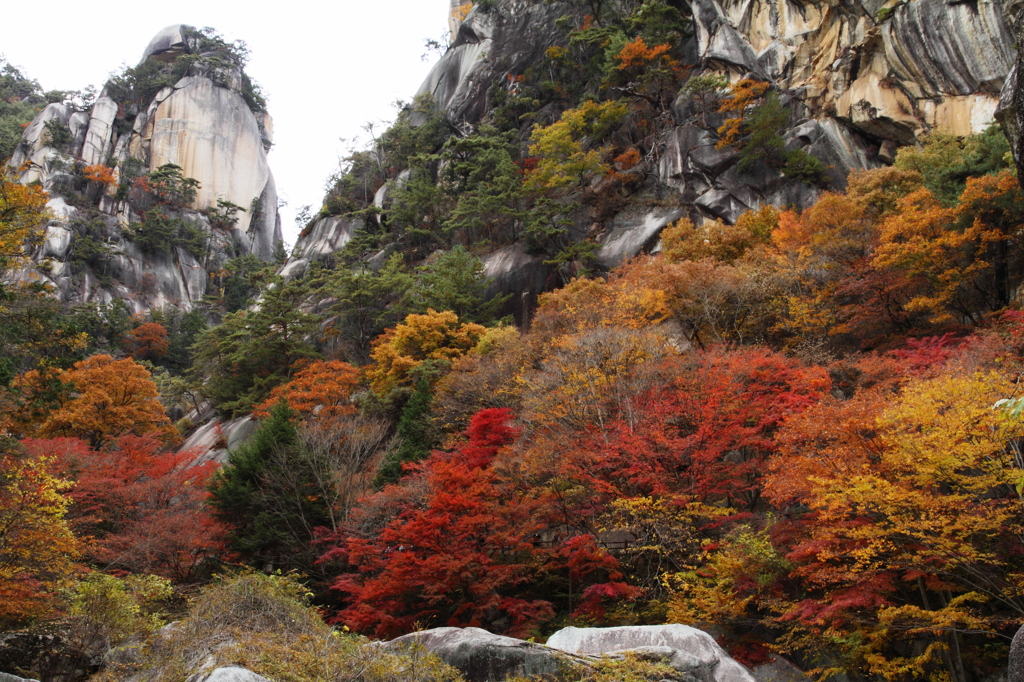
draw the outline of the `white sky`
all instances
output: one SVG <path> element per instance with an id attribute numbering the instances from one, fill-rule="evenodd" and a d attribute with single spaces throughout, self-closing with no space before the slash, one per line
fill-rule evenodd
<path id="1" fill-rule="evenodd" d="M 151 38 L 163 27 L 178 23 L 213 27 L 228 40 L 246 40 L 251 53 L 247 71 L 263 89 L 274 124 L 274 147 L 268 155 L 281 198 L 289 204 L 281 210 L 286 242 L 293 246 L 297 234 L 293 216 L 303 204 L 319 209 L 325 182 L 351 146 L 338 139 L 367 138 L 361 127 L 369 121 L 392 120 L 394 100 L 410 101 L 438 55 L 422 60 L 425 38 L 439 38 L 446 33 L 449 0 L 375 0 L 371 2 L 291 0 L 271 2 L 225 2 L 221 0 L 175 0 L 171 2 L 111 0 L 100 3 L 63 0 L 5 3 L 0 31 L 0 53 L 46 90 L 75 90 L 91 84 L 101 88 L 109 73 L 136 63 Z"/>

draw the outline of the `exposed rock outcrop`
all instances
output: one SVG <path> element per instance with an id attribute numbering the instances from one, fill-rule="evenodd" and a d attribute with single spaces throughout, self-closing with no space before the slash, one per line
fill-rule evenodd
<path id="1" fill-rule="evenodd" d="M 1007 682 L 1024 682 L 1024 626 L 1017 631 L 1012 641 L 1010 651 L 1007 673 Z"/>
<path id="2" fill-rule="evenodd" d="M 267 679 L 247 669 L 234 666 L 218 668 L 208 673 L 203 673 L 192 676 L 185 682 L 269 682 Z"/>
<path id="3" fill-rule="evenodd" d="M 550 676 L 560 678 L 573 669 L 598 666 L 603 661 L 623 660 L 627 655 L 642 660 L 664 664 L 676 672 L 664 678 L 688 682 L 754 682 L 754 677 L 741 665 L 732 659 L 706 633 L 680 625 L 610 628 L 566 628 L 553 634 L 546 646 L 497 635 L 478 628 L 443 627 L 405 635 L 383 645 L 388 648 L 402 648 L 414 643 L 437 655 L 446 663 L 460 670 L 468 682 L 501 682 L 509 678 Z"/>
<path id="4" fill-rule="evenodd" d="M 264 111 L 253 112 L 243 95 L 241 68 L 221 59 L 209 62 L 199 58 L 174 85 L 160 89 L 147 105 L 124 107 L 106 89 L 87 111 L 75 111 L 65 104 L 50 104 L 30 123 L 10 164 L 19 170 L 21 182 L 41 182 L 50 193 L 52 218 L 43 245 L 33 254 L 32 263 L 12 274 L 15 279 L 50 283 L 59 297 L 70 302 L 108 302 L 116 298 L 128 301 L 134 313 L 171 304 L 188 311 L 207 294 L 210 273 L 220 270 L 225 259 L 250 253 L 271 261 L 281 240 L 276 187 L 266 157 L 272 126 Z M 96 187 L 81 176 L 84 166 L 114 166 L 116 179 L 132 165 L 139 174 L 153 171 L 168 163 L 179 167 L 183 176 L 199 181 L 194 201 L 176 213 L 206 235 L 210 247 L 198 254 L 180 247 L 158 252 L 140 249 L 127 227 L 141 218 L 114 186 Z M 158 32 L 142 55 L 168 63 L 195 49 L 191 26 L 175 25 Z M 105 253 L 101 266 L 75 257 L 76 242 L 87 222 L 90 239 L 100 240 Z M 205 215 L 206 209 L 216 208 L 220 200 L 239 207 L 234 224 L 215 223 Z M 66 126 L 71 138 L 68 143 L 55 144 L 50 128 Z"/>
<path id="5" fill-rule="evenodd" d="M 934 131 L 962 135 L 981 132 L 992 122 L 1001 89 L 1014 63 L 1013 36 L 1006 15 L 1009 0 L 957 3 L 944 0 L 866 0 L 854 3 L 806 2 L 795 0 L 689 0 L 694 32 L 682 47 L 687 60 L 697 65 L 692 74 L 718 73 L 734 81 L 745 76 L 771 81 L 791 115 L 785 139 L 787 153 L 800 149 L 824 164 L 826 179 L 815 186 L 762 164 L 740 171 L 736 150 L 716 148 L 721 115 L 699 117 L 682 89 L 672 108 L 673 118 L 653 153 L 656 205 L 667 207 L 641 216 L 633 206 L 620 215 L 602 219 L 598 264 L 609 268 L 656 244 L 664 215 L 687 216 L 698 223 L 712 218 L 732 222 L 743 212 L 768 204 L 805 208 L 816 202 L 823 188 L 844 189 L 849 172 L 893 162 L 897 148 Z M 469 131 L 485 117 L 499 88 L 514 94 L 517 76 L 544 59 L 546 49 L 565 40 L 556 20 L 572 10 L 567 4 L 501 0 L 476 6 L 452 0 L 450 18 L 454 41 L 418 92 L 431 95 L 437 108 L 457 130 Z M 531 299 L 541 269 L 508 246 L 487 259 L 488 273 L 501 276 L 491 291 Z M 323 256 L 333 245 L 346 242 L 353 226 L 340 219 L 319 221 L 299 242 L 300 259 Z M 1000 113 L 1012 138 L 1017 114 Z M 535 120 L 549 120 L 559 112 L 541 110 Z M 1002 112 L 1008 112 L 1014 97 L 1004 92 Z M 513 260 L 530 271 L 516 272 Z M 587 231 L 577 224 L 577 235 Z"/>
<path id="6" fill-rule="evenodd" d="M 645 626 L 630 626 L 603 628 L 585 628 L 567 627 L 556 632 L 547 641 L 548 646 L 567 652 L 579 654 L 605 654 L 657 647 L 684 653 L 694 661 L 691 665 L 694 670 L 707 670 L 707 675 L 716 682 L 754 682 L 754 678 L 747 669 L 732 659 L 715 641 L 708 633 L 689 626 L 678 624 Z"/>
<path id="7" fill-rule="evenodd" d="M 572 663 L 571 659 L 548 647 L 494 634 L 479 628 L 441 627 L 414 633 L 397 638 L 384 645 L 389 648 L 399 648 L 418 643 L 428 651 L 437 655 L 446 663 L 458 669 L 465 677 L 468 682 L 500 682 L 511 677 L 557 675 L 561 669 Z"/>

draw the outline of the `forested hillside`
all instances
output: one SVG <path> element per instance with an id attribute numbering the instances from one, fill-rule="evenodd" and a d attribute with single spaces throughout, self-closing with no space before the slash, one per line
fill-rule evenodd
<path id="1" fill-rule="evenodd" d="M 0 149 L 14 157 L 0 182 L 0 628 L 0 670 L 41 679 L 183 679 L 216 666 L 241 665 L 276 680 L 451 680 L 458 674 L 435 659 L 365 648 L 361 635 L 384 640 L 428 627 L 462 626 L 542 641 L 561 627 L 681 623 L 705 628 L 738 661 L 756 670 L 779 654 L 818 679 L 979 682 L 1005 675 L 1010 640 L 1024 620 L 1024 395 L 1023 257 L 1024 196 L 1007 139 L 990 117 L 1014 54 L 934 61 L 931 79 L 908 76 L 943 50 L 906 41 L 923 19 L 958 22 L 964 8 L 921 0 L 868 8 L 805 8 L 813 30 L 794 32 L 789 14 L 765 35 L 758 8 L 742 23 L 729 3 L 611 2 L 536 3 L 492 0 L 453 8 L 454 41 L 421 92 L 369 146 L 344 161 L 288 259 L 275 264 L 270 170 L 244 185 L 253 203 L 210 202 L 202 181 L 156 154 L 163 103 L 207 78 L 203 98 L 243 102 L 242 128 L 260 136 L 266 107 L 244 72 L 244 48 L 183 25 L 157 35 L 142 63 L 109 81 L 95 103 L 80 104 L 83 94 L 49 93 L 8 65 L 0 81 Z M 56 151 L 55 103 L 92 122 L 104 97 L 116 103 L 108 145 L 148 151 L 146 163 L 127 155 L 87 165 L 88 136 Z M 985 30 L 963 29 L 977 45 L 1002 46 L 1011 30 L 1000 9 L 980 2 L 976 16 L 999 16 Z M 657 668 L 565 672 L 566 680 L 661 679 Z M 161 274 L 171 261 L 188 294 L 173 300 Z M 810 56 L 827 48 L 843 56 L 827 68 Z M 841 24 L 846 32 L 831 44 L 818 34 Z M 885 108 L 894 91 L 915 106 Z M 62 229 L 72 233 L 59 255 L 52 245 Z"/>

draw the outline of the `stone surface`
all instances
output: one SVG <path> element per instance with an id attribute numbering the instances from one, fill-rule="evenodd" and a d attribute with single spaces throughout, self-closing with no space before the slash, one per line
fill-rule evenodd
<path id="1" fill-rule="evenodd" d="M 499 682 L 513 676 L 534 676 L 555 675 L 570 659 L 548 647 L 494 634 L 479 628 L 464 628 L 442 627 L 406 635 L 387 642 L 384 646 L 388 648 L 400 648 L 414 643 L 437 655 L 446 663 L 460 670 L 468 682 Z"/>
<path id="2" fill-rule="evenodd" d="M 759 682 L 809 682 L 812 678 L 787 660 L 775 654 L 770 654 L 770 662 L 754 667 L 751 671 L 755 679 Z"/>
<path id="3" fill-rule="evenodd" d="M 50 193 L 51 220 L 41 247 L 33 254 L 33 261 L 4 275 L 9 280 L 50 284 L 58 298 L 69 303 L 108 303 L 117 298 L 125 300 L 134 314 L 156 307 L 175 306 L 188 311 L 206 295 L 210 272 L 220 271 L 227 258 L 252 253 L 264 260 L 271 260 L 282 237 L 275 182 L 265 155 L 273 124 L 267 114 L 253 115 L 236 88 L 218 86 L 203 74 L 191 72 L 172 87 L 163 87 L 136 117 L 132 130 L 119 136 L 114 124 L 119 106 L 108 96 L 100 95 L 89 112 L 77 112 L 62 104 L 47 105 L 26 129 L 11 165 L 25 168 L 19 178 L 25 183 L 39 181 Z M 143 253 L 132 241 L 124 228 L 137 219 L 127 204 L 116 201 L 112 193 L 98 197 L 99 221 L 69 204 L 62 195 L 64 188 L 78 181 L 66 170 L 76 163 L 88 165 L 125 162 L 130 156 L 140 160 L 151 171 L 168 162 L 180 166 L 184 175 L 200 181 L 195 205 L 179 214 L 208 235 L 211 248 L 199 258 L 178 247 L 166 253 Z M 102 273 L 92 273 L 88 266 L 70 262 L 77 236 L 76 222 L 89 221 L 94 237 L 101 238 L 109 251 Z M 157 34 L 145 51 L 169 60 L 187 49 L 184 25 L 173 25 Z M 220 198 L 241 206 L 236 225 L 228 229 L 215 229 L 200 211 L 215 205 Z M 57 150 L 50 147 L 44 125 L 53 119 L 69 126 L 75 140 L 70 149 Z"/>
<path id="4" fill-rule="evenodd" d="M 155 169 L 169 162 L 180 166 L 184 176 L 196 178 L 200 183 L 195 202 L 196 207 L 215 206 L 218 199 L 225 199 L 245 208 L 261 197 L 271 178 L 259 126 L 239 93 L 217 86 L 209 78 L 193 77 L 182 87 L 176 87 L 170 95 L 159 104 L 133 147 L 140 150 L 148 148 L 149 168 Z M 250 213 L 240 212 L 236 230 L 247 232 L 249 225 Z"/>
<path id="5" fill-rule="evenodd" d="M 8 673 L 0 672 L 0 682 L 31 682 L 25 678 L 19 677 Z"/>
<path id="6" fill-rule="evenodd" d="M 995 115 L 1008 139 L 1018 172 L 1018 177 L 1024 177 L 1024 136 L 1022 132 L 1024 128 L 1024 40 L 1024 9 L 1015 20 L 1015 34 L 1018 46 L 1015 63 L 1004 83 Z"/>
<path id="7" fill-rule="evenodd" d="M 585 628 L 567 627 L 556 632 L 548 640 L 547 645 L 570 653 L 587 654 L 601 654 L 647 647 L 666 647 L 683 652 L 697 659 L 711 670 L 711 675 L 715 682 L 754 682 L 754 678 L 748 670 L 728 656 L 709 634 L 695 628 L 678 624 L 648 626 L 631 626 L 604 628 Z"/>
<path id="8" fill-rule="evenodd" d="M 510 299 L 500 314 L 512 314 L 519 323 L 524 323 L 535 310 L 538 295 L 551 288 L 554 272 L 552 267 L 544 264 L 544 258 L 526 253 L 523 245 L 512 245 L 495 251 L 484 258 L 484 273 L 490 281 L 485 296 L 489 299 L 499 295 L 509 295 Z"/>
<path id="9" fill-rule="evenodd" d="M 163 29 L 156 34 L 144 50 L 140 62 L 144 62 L 148 56 L 152 56 L 157 59 L 164 60 L 172 59 L 177 56 L 188 51 L 187 39 L 185 33 L 191 27 L 185 24 L 173 24 Z"/>
<path id="10" fill-rule="evenodd" d="M 615 218 L 609 231 L 603 239 L 601 248 L 596 253 L 596 261 L 604 267 L 611 268 L 640 253 L 646 247 L 649 251 L 656 244 L 659 232 L 669 223 L 682 217 L 685 212 L 681 209 L 661 209 L 638 214 L 634 211 L 629 211 Z"/>
<path id="11" fill-rule="evenodd" d="M 721 649 L 708 634 L 684 625 L 620 628 L 564 628 L 551 637 L 546 646 L 497 635 L 478 628 L 437 628 L 403 636 L 382 645 L 388 648 L 402 647 L 415 643 L 436 654 L 446 663 L 460 670 L 468 682 L 500 682 L 511 677 L 563 676 L 572 667 L 592 667 L 601 660 L 622 660 L 628 656 L 669 665 L 677 672 L 667 678 L 679 682 L 754 682 L 755 678 Z"/>
<path id="12" fill-rule="evenodd" d="M 1024 682 L 1024 626 L 1018 630 L 1013 639 L 1011 645 L 1007 673 L 1007 682 Z"/>
<path id="13" fill-rule="evenodd" d="M 185 682 L 270 682 L 267 679 L 245 668 L 232 666 L 218 668 L 208 673 L 204 673 L 192 676 Z"/>
<path id="14" fill-rule="evenodd" d="M 188 415 L 195 421 L 206 421 L 190 434 L 179 448 L 181 452 L 193 450 L 201 454 L 189 466 L 196 466 L 212 460 L 222 465 L 227 462 L 229 452 L 243 443 L 256 429 L 259 424 L 249 416 L 233 420 L 225 420 L 218 418 L 210 418 L 213 414 L 208 413 L 201 415 Z"/>

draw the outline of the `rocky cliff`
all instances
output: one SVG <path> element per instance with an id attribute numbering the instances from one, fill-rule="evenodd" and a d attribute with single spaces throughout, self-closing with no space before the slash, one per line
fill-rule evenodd
<path id="1" fill-rule="evenodd" d="M 272 140 L 272 121 L 243 69 L 244 59 L 219 38 L 184 25 L 173 25 L 159 32 L 146 48 L 138 66 L 111 80 L 93 103 L 83 109 L 67 104 L 49 104 L 27 128 L 11 163 L 25 183 L 40 182 L 50 194 L 51 218 L 41 245 L 14 275 L 17 279 L 50 283 L 62 300 L 74 303 L 125 300 L 135 313 L 169 304 L 188 311 L 207 294 L 211 276 L 230 258 L 248 254 L 271 261 L 281 240 L 276 191 L 267 156 Z M 172 180 L 193 178 L 197 183 L 183 196 L 171 198 L 154 193 L 154 172 L 176 167 Z M 180 234 L 157 240 L 151 230 L 187 230 L 191 246 L 181 244 Z"/>
<path id="2" fill-rule="evenodd" d="M 1001 88 L 1011 70 L 1015 53 L 1007 0 L 952 2 L 945 0 L 696 0 L 669 4 L 686 16 L 690 28 L 679 49 L 690 79 L 717 74 L 735 83 L 744 77 L 769 82 L 790 116 L 784 134 L 786 150 L 802 150 L 824 164 L 825 182 L 807 183 L 768 166 L 741 170 L 736 150 L 716 147 L 722 114 L 701 118 L 686 80 L 680 82 L 667 125 L 662 125 L 644 158 L 653 167 L 641 194 L 655 201 L 631 201 L 614 215 L 576 217 L 576 235 L 597 241 L 597 265 L 611 267 L 644 248 L 655 248 L 661 227 L 685 214 L 698 223 L 715 218 L 733 223 L 740 214 L 765 204 L 803 208 L 812 205 L 825 187 L 843 189 L 850 171 L 893 163 L 898 147 L 914 144 L 932 132 L 964 135 L 981 132 L 993 122 Z M 453 0 L 450 21 L 455 40 L 421 87 L 419 95 L 429 95 L 457 136 L 470 134 L 492 118 L 498 103 L 517 93 L 529 69 L 552 69 L 549 48 L 567 45 L 565 15 L 584 15 L 602 3 L 545 3 L 522 0 L 489 1 L 472 7 Z M 519 294 L 550 278 L 551 271 L 514 244 L 498 249 L 486 260 L 488 274 L 496 279 L 494 290 Z M 292 268 L 298 270 L 309 259 L 322 258 L 346 244 L 355 230 L 353 221 L 326 215 L 300 239 Z M 554 120 L 561 109 L 541 98 L 520 136 L 524 152 L 531 125 Z M 378 192 L 375 210 L 386 212 L 386 199 Z"/>

